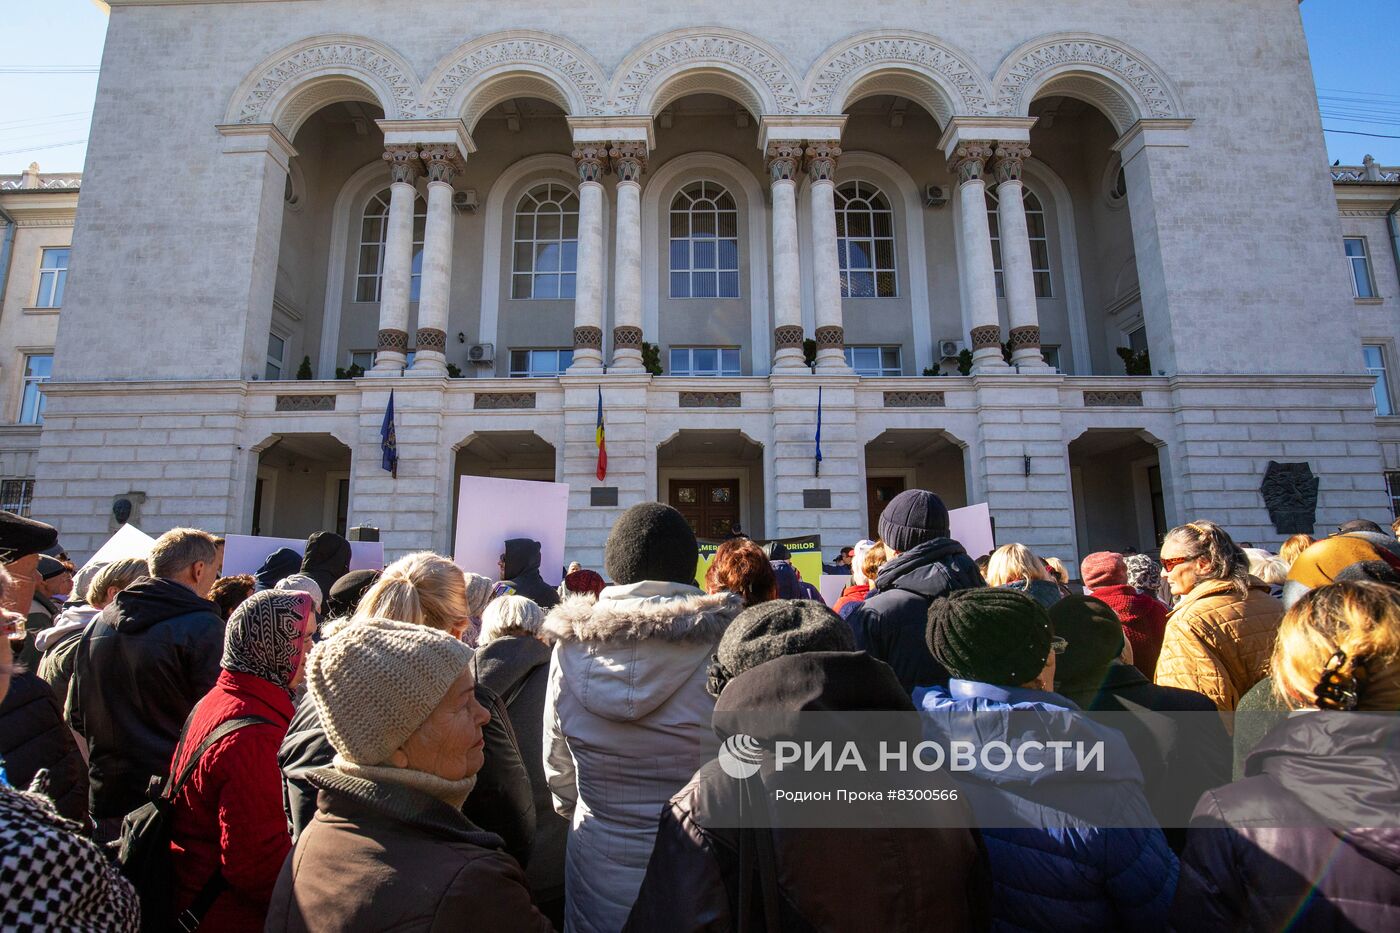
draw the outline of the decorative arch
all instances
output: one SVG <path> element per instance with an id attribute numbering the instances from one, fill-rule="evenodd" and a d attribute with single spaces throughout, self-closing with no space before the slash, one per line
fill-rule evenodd
<path id="1" fill-rule="evenodd" d="M 460 117 L 471 131 L 479 117 L 499 103 L 513 97 L 537 97 L 550 101 L 572 116 L 602 114 L 608 94 L 599 64 L 582 48 L 566 40 L 537 31 L 512 31 L 488 35 L 464 44 L 446 56 L 424 82 L 424 115 L 429 118 Z"/>
<path id="2" fill-rule="evenodd" d="M 277 52 L 258 65 L 235 91 L 224 120 L 226 124 L 274 124 L 290 140 L 304 120 L 322 106 L 345 100 L 359 100 L 379 106 L 387 119 L 402 119 L 415 116 L 418 82 L 413 70 L 399 54 L 376 40 L 350 35 L 328 35 L 308 38 Z"/>
<path id="3" fill-rule="evenodd" d="M 1107 37 L 1084 33 L 1061 33 L 1032 40 L 1009 54 L 994 78 L 995 109 L 1008 116 L 1027 116 L 1032 100 L 1051 93 L 1080 99 L 1099 108 L 1110 118 L 1119 133 L 1125 132 L 1136 120 L 1147 118 L 1175 119 L 1184 115 L 1179 96 L 1166 74 L 1143 53 Z"/>
<path id="4" fill-rule="evenodd" d="M 802 109 L 817 113 L 839 113 L 862 98 L 878 94 L 895 94 L 913 99 L 932 114 L 941 126 L 946 126 L 953 115 L 986 114 L 991 97 L 985 76 L 966 53 L 930 35 L 916 32 L 876 30 L 852 36 L 829 48 L 807 75 L 802 92 Z"/>
<path id="5" fill-rule="evenodd" d="M 682 95 L 704 92 L 719 93 L 739 101 L 755 115 L 796 113 L 801 96 L 790 65 L 779 52 L 757 38 L 732 30 L 709 28 L 676 31 L 654 38 L 629 55 L 616 70 L 610 93 L 611 109 L 618 114 L 653 115 Z"/>

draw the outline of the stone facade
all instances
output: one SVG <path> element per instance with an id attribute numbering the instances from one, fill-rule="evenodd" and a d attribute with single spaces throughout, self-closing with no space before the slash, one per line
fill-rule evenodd
<path id="1" fill-rule="evenodd" d="M 862 537 L 881 496 L 900 484 L 934 487 L 954 505 L 988 501 L 998 535 L 1069 560 L 1094 547 L 1150 547 L 1165 525 L 1212 516 L 1255 545 L 1278 543 L 1258 487 L 1269 461 L 1307 461 L 1320 480 L 1318 530 L 1355 516 L 1388 517 L 1383 471 L 1400 466 L 1400 427 L 1377 417 L 1360 345 L 1392 345 L 1399 321 L 1382 201 L 1394 180 L 1328 178 L 1298 12 L 1267 0 L 1096 5 L 1072 34 L 1047 5 L 1016 1 L 976 18 L 949 0 L 884 4 L 876 30 L 860 8 L 820 1 L 776 12 L 763 33 L 744 3 L 718 0 L 698 28 L 684 3 L 649 3 L 644 15 L 587 3 L 538 10 L 426 0 L 411 15 L 371 2 L 149 4 L 114 0 L 74 251 L 37 466 L 36 514 L 53 518 L 78 554 L 101 542 L 111 497 L 139 490 L 149 531 L 187 522 L 225 532 L 299 533 L 334 521 L 379 526 L 390 553 L 451 546 L 456 476 L 481 473 L 570 483 L 570 555 L 595 566 L 618 511 L 689 484 L 738 483 L 699 514 L 767 536 L 820 532 L 829 546 Z M 1339 240 L 1364 235 L 1380 301 L 1355 300 Z M 398 478 L 380 469 L 379 431 L 391 388 L 397 415 Z M 602 387 L 610 471 L 596 480 L 595 423 Z M 1146 373 L 1124 375 L 1123 346 L 1151 351 Z M 1283 100 L 1293 108 L 1223 109 L 1225 100 Z M 804 509 L 804 489 L 829 490 L 830 509 Z M 616 487 L 617 506 L 590 506 L 594 486 Z M 662 375 L 642 369 L 648 344 L 660 348 Z M 330 406 L 279 402 L 292 393 L 333 399 Z M 361 379 L 332 378 L 353 363 L 372 371 Z M 288 384 L 304 357 L 316 379 Z M 149 171 L 152 150 L 179 171 Z M 959 375 L 960 348 L 972 350 L 971 375 Z M 814 462 L 820 387 L 822 462 Z"/>

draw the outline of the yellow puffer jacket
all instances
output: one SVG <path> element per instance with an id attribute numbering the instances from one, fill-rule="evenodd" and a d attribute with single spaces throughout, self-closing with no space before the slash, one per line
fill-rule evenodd
<path id="1" fill-rule="evenodd" d="M 1247 595 L 1243 600 L 1230 582 L 1215 580 L 1200 583 L 1170 612 L 1155 675 L 1156 684 L 1198 691 L 1211 699 L 1222 712 L 1233 711 L 1242 695 L 1268 674 L 1268 664 L 1284 609 L 1281 602 L 1269 595 L 1268 585 L 1251 576 Z"/>

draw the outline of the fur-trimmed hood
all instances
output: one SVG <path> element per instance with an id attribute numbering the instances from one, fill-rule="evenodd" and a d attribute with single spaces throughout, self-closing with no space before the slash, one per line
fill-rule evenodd
<path id="1" fill-rule="evenodd" d="M 727 593 L 706 595 L 693 586 L 652 582 L 605 588 L 597 599 L 586 595 L 570 597 L 550 612 L 543 627 L 556 644 L 555 650 L 565 685 L 591 713 L 613 721 L 634 721 L 652 713 L 694 677 L 699 676 L 702 686 L 708 661 L 728 625 L 743 608 L 741 597 Z"/>

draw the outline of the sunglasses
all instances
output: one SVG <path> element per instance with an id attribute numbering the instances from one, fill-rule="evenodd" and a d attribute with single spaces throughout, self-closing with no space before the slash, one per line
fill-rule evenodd
<path id="1" fill-rule="evenodd" d="M 1065 638 L 1058 636 L 1052 636 L 1050 643 L 1051 650 L 1055 655 L 1063 654 L 1068 647 L 1068 643 Z"/>
<path id="2" fill-rule="evenodd" d="M 1195 560 L 1199 555 L 1171 558 L 1163 558 L 1159 561 L 1164 571 L 1170 572 L 1178 566 L 1188 561 Z"/>

